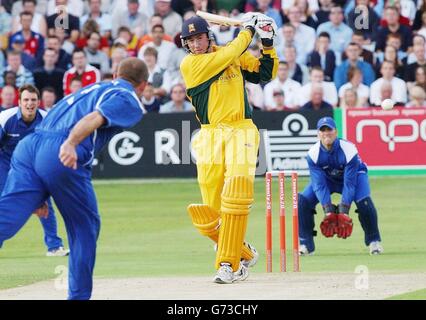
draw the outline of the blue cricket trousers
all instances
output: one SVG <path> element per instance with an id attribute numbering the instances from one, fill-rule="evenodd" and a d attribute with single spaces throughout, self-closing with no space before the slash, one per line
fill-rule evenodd
<path id="1" fill-rule="evenodd" d="M 14 236 L 23 226 L 35 210 L 43 204 L 51 194 L 64 220 L 70 248 L 69 265 L 69 299 L 90 299 L 92 290 L 92 278 L 96 254 L 96 244 L 100 228 L 100 217 L 98 213 L 96 198 L 91 181 L 91 170 L 81 166 L 91 158 L 90 152 L 82 147 L 77 147 L 78 159 L 78 169 L 74 170 L 63 166 L 58 157 L 60 146 L 66 138 L 66 134 L 38 131 L 26 137 L 19 143 L 14 152 L 9 173 L 0 203 L 0 248 L 4 241 Z"/>
<path id="2" fill-rule="evenodd" d="M 44 241 L 46 246 L 48 250 L 56 249 L 63 246 L 63 242 L 61 238 L 57 235 L 57 223 L 54 210 L 51 201 L 49 197 L 48 204 L 49 214 L 47 218 L 39 218 L 43 228 L 44 232 Z M 6 181 L 9 169 L 10 169 L 10 165 L 6 167 L 6 164 L 0 164 L 0 195 L 4 188 Z"/>
<path id="3" fill-rule="evenodd" d="M 355 189 L 355 196 L 354 201 L 358 209 L 358 215 L 365 234 L 365 243 L 367 245 L 373 241 L 380 241 L 380 235 L 377 220 L 377 214 L 371 200 L 367 203 L 372 204 L 366 207 L 361 200 L 366 199 L 370 199 L 370 187 L 367 173 L 359 172 L 357 176 L 357 183 Z M 316 196 L 311 183 L 310 183 L 299 196 L 299 233 L 300 243 L 305 245 L 311 253 L 314 251 L 315 247 L 313 236 L 314 236 L 314 218 L 313 213 L 319 201 Z M 331 194 L 336 193 L 342 194 L 343 184 L 335 184 L 327 180 L 327 184 Z"/>

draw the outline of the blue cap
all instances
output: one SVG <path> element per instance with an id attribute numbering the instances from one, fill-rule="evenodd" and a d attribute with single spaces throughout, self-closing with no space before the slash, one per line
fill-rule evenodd
<path id="1" fill-rule="evenodd" d="M 324 117 L 320 119 L 319 120 L 317 124 L 317 129 L 318 131 L 321 127 L 326 126 L 330 128 L 331 129 L 336 129 L 336 124 L 332 117 Z"/>
<path id="2" fill-rule="evenodd" d="M 14 43 L 21 43 L 21 44 L 25 43 L 25 40 L 22 35 L 19 34 L 17 35 L 16 36 L 12 38 L 11 42 Z"/>

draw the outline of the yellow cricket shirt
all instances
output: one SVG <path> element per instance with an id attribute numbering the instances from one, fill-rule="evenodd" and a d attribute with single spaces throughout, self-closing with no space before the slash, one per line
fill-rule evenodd
<path id="1" fill-rule="evenodd" d="M 254 83 L 267 82 L 275 78 L 278 64 L 278 60 L 275 48 L 263 50 L 260 58 L 256 58 L 246 50 L 252 39 L 251 32 L 243 29 L 234 40 L 224 47 L 213 46 L 213 52 L 202 54 L 189 54 L 183 60 L 180 66 L 181 71 L 187 90 L 187 95 L 195 108 L 197 117 L 201 124 L 216 124 L 226 122 L 231 122 L 251 118 L 252 112 L 244 85 L 244 80 Z"/>

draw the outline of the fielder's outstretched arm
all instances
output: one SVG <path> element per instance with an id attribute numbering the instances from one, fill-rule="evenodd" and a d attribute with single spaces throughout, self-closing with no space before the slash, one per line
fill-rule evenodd
<path id="1" fill-rule="evenodd" d="M 64 166 L 75 169 L 77 169 L 77 157 L 76 146 L 80 143 L 97 129 L 106 123 L 106 120 L 99 111 L 95 111 L 90 113 L 77 122 L 71 131 L 68 137 L 60 147 L 59 157 Z"/>

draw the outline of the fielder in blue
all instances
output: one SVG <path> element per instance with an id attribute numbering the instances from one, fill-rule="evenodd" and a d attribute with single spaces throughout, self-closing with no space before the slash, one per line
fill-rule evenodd
<path id="1" fill-rule="evenodd" d="M 345 140 L 337 138 L 337 131 L 335 121 L 330 117 L 324 117 L 318 121 L 317 126 L 319 141 L 308 152 L 307 160 L 310 172 L 311 182 L 299 196 L 299 223 L 300 255 L 312 254 L 315 249 L 314 238 L 314 220 L 315 208 L 318 202 L 322 205 L 325 215 L 320 227 L 322 234 L 327 237 L 336 236 L 345 239 L 351 235 L 353 226 L 352 220 L 349 216 L 350 205 L 354 202 L 357 208 L 358 217 L 365 234 L 365 244 L 369 246 L 370 254 L 379 254 L 383 252 L 378 224 L 377 212 L 371 197 L 366 165 L 362 161 L 354 144 Z M 341 201 L 338 206 L 331 204 L 331 193 L 341 193 Z"/>
<path id="2" fill-rule="evenodd" d="M 24 85 L 19 90 L 19 107 L 10 108 L 0 113 L 0 194 L 4 187 L 10 167 L 10 163 L 12 155 L 19 141 L 29 134 L 33 132 L 35 127 L 42 121 L 46 114 L 45 111 L 38 109 L 40 102 L 40 94 L 37 88 L 31 85 Z M 49 198 L 48 203 L 48 214 L 47 218 L 39 218 L 44 230 L 44 240 L 48 250 L 46 256 L 64 256 L 68 255 L 69 251 L 64 249 L 62 239 L 57 236 L 57 224 L 55 214 Z"/>
<path id="3" fill-rule="evenodd" d="M 0 203 L 0 248 L 4 241 L 14 236 L 34 211 L 41 215 L 48 209 L 43 204 L 49 196 L 52 196 L 64 220 L 70 248 L 69 265 L 69 299 L 90 299 L 92 291 L 92 279 L 96 253 L 96 244 L 100 229 L 100 221 L 95 194 L 91 181 L 91 166 L 95 153 L 105 145 L 112 136 L 124 128 L 132 127 L 142 119 L 143 107 L 139 100 L 148 79 L 148 71 L 144 62 L 136 58 L 126 58 L 119 66 L 116 79 L 112 82 L 93 84 L 63 98 L 48 114 L 34 132 L 19 142 L 12 157 L 11 167 Z"/>

